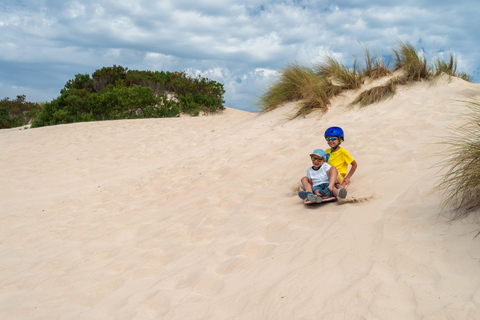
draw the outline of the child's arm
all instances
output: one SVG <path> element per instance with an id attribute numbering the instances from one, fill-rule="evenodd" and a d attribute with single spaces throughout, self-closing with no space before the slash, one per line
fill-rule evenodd
<path id="1" fill-rule="evenodd" d="M 358 166 L 358 165 L 355 159 L 351 164 L 352 167 L 351 168 L 347 174 L 344 178 L 344 182 L 345 181 L 348 183 L 350 183 L 350 179 L 351 177 L 355 172 Z"/>

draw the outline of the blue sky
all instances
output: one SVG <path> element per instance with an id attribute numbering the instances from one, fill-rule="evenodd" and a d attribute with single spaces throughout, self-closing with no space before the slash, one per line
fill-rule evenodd
<path id="1" fill-rule="evenodd" d="M 97 69 L 115 64 L 139 70 L 185 71 L 193 76 L 200 75 L 224 83 L 226 106 L 256 112 L 254 104 L 265 89 L 274 81 L 278 71 L 288 63 L 296 62 L 306 65 L 320 61 L 328 52 L 346 65 L 353 63 L 353 54 L 362 57 L 363 50 L 360 42 L 378 55 L 389 55 L 399 40 L 413 44 L 417 50 L 424 52 L 429 62 L 435 57 L 446 57 L 450 51 L 456 53 L 459 70 L 470 74 L 477 83 L 480 78 L 480 4 L 477 0 L 443 1 L 405 0 L 401 1 L 359 0 L 320 1 L 305 0 L 277 1 L 255 0 L 248 1 L 218 0 L 107 0 L 85 1 L 29 0 L 19 1 L 3 0 L 0 4 L 0 98 L 25 94 L 28 101 L 49 101 L 57 97 L 66 82 L 77 74 L 91 74 Z"/>

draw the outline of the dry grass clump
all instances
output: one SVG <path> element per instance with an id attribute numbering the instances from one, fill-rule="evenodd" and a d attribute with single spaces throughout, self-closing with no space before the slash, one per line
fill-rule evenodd
<path id="1" fill-rule="evenodd" d="M 308 104 L 320 109 L 328 107 L 329 103 L 324 91 L 321 87 L 321 79 L 310 69 L 295 63 L 293 64 L 288 64 L 287 67 L 282 70 L 278 79 L 260 98 L 257 104 L 264 111 L 269 111 L 274 109 L 284 102 L 300 100 L 306 99 Z"/>
<path id="2" fill-rule="evenodd" d="M 457 72 L 457 60 L 454 54 L 453 53 L 449 53 L 449 57 L 448 61 L 445 61 L 439 58 L 434 59 L 433 65 L 433 69 L 434 77 L 437 77 L 443 74 L 447 74 L 450 77 L 454 76 L 470 82 L 471 81 L 471 77 L 465 73 L 463 72 Z"/>
<path id="3" fill-rule="evenodd" d="M 331 56 L 326 55 L 324 62 L 317 64 L 314 68 L 319 75 L 332 79 L 337 83 L 338 83 L 341 90 L 356 89 L 360 87 L 362 83 L 362 76 L 360 72 L 357 67 L 356 60 L 355 60 L 352 72 L 337 60 Z"/>
<path id="4" fill-rule="evenodd" d="M 446 157 L 446 166 L 447 172 L 439 185 L 439 189 L 443 190 L 445 207 L 453 207 L 453 219 L 457 219 L 465 217 L 480 210 L 480 102 L 476 101 L 469 101 L 470 112 L 468 115 L 467 124 L 455 130 L 451 137 L 447 142 L 451 147 Z"/>
<path id="5" fill-rule="evenodd" d="M 377 79 L 394 74 L 389 69 L 389 64 L 384 62 L 384 60 L 376 56 L 371 56 L 369 49 L 365 47 L 364 51 L 365 53 L 365 57 L 364 59 L 365 63 L 365 67 L 363 71 L 363 76 L 368 77 L 372 79 Z"/>
<path id="6" fill-rule="evenodd" d="M 403 43 L 399 42 L 398 48 L 392 50 L 395 60 L 395 70 L 403 70 L 403 74 L 390 80 L 384 85 L 372 88 L 372 89 L 362 92 L 350 105 L 351 106 L 358 104 L 362 107 L 385 100 L 392 97 L 396 92 L 397 85 L 404 85 L 411 82 L 429 78 L 430 74 L 425 57 L 419 55 L 413 46 L 409 43 Z M 375 65 L 375 58 L 371 58 L 368 49 L 365 49 L 366 65 L 365 73 L 371 73 Z M 386 65 L 381 65 L 382 69 Z"/>
<path id="7" fill-rule="evenodd" d="M 400 42 L 397 49 L 393 49 L 393 54 L 396 59 L 395 70 L 404 69 L 404 77 L 410 81 L 419 81 L 423 79 L 428 79 L 430 75 L 428 68 L 427 61 L 425 57 L 418 54 L 414 47 L 409 43 L 404 43 Z"/>
<path id="8" fill-rule="evenodd" d="M 391 98 L 396 92 L 396 88 L 397 86 L 395 81 L 391 80 L 386 83 L 386 84 L 382 86 L 378 86 L 366 91 L 362 92 L 350 105 L 351 106 L 358 104 L 362 107 Z"/>
<path id="9" fill-rule="evenodd" d="M 315 65 L 311 68 L 301 66 L 296 63 L 282 70 L 279 79 L 261 96 L 257 105 L 264 111 L 269 111 L 288 101 L 302 100 L 298 111 L 294 116 L 304 115 L 316 109 L 327 110 L 330 103 L 330 99 L 344 91 L 360 88 L 366 78 L 376 79 L 392 75 L 394 73 L 389 68 L 389 64 L 381 58 L 371 55 L 369 50 L 364 48 L 364 61 L 365 65 L 363 69 L 358 66 L 356 57 L 352 69 L 350 70 L 333 57 L 326 54 L 324 61 Z M 404 85 L 416 81 L 426 80 L 444 73 L 470 81 L 470 77 L 464 73 L 457 73 L 456 68 L 456 58 L 451 54 L 448 62 L 436 58 L 433 67 L 429 68 L 426 58 L 417 52 L 411 44 L 399 42 L 398 47 L 391 50 L 395 61 L 394 70 L 400 70 L 401 75 L 391 79 L 385 84 L 371 89 L 361 93 L 349 106 L 359 104 L 363 107 L 392 97 L 396 93 L 397 85 Z"/>
<path id="10" fill-rule="evenodd" d="M 303 100 L 300 105 L 296 113 L 292 118 L 297 117 L 301 115 L 305 115 L 314 110 L 321 110 L 326 111 L 330 103 L 330 97 L 329 86 L 325 84 L 328 80 L 315 77 L 311 77 L 308 82 L 306 82 L 302 92 L 302 96 Z"/>
<path id="11" fill-rule="evenodd" d="M 344 90 L 357 88 L 361 86 L 361 75 L 355 66 L 353 72 L 351 72 L 334 58 L 326 56 L 325 62 L 314 66 L 315 71 L 309 68 L 296 64 L 289 64 L 286 68 L 282 70 L 278 79 L 260 98 L 257 104 L 264 112 L 272 110 L 285 102 L 298 100 L 302 101 L 297 112 L 293 117 L 307 114 L 314 110 L 322 110 L 326 111 L 330 103 L 330 99 L 339 94 Z"/>

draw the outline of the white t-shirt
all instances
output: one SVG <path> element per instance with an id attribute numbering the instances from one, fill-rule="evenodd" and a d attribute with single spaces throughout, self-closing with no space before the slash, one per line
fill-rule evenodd
<path id="1" fill-rule="evenodd" d="M 321 167 L 317 170 L 313 169 L 313 167 L 310 167 L 307 171 L 307 179 L 308 177 L 311 181 L 312 179 L 312 184 L 313 186 L 317 186 L 323 183 L 329 183 L 329 178 L 327 172 L 331 167 L 328 163 L 323 163 Z"/>

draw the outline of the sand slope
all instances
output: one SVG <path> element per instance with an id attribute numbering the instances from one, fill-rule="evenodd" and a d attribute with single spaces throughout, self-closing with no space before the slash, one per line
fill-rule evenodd
<path id="1" fill-rule="evenodd" d="M 480 240 L 474 237 L 480 228 L 473 218 L 452 223 L 440 216 L 440 195 L 433 190 L 438 174 L 433 164 L 444 161 L 441 142 L 448 133 L 448 128 L 462 123 L 458 117 L 465 109 L 458 100 L 474 97 L 480 90 L 480 85 L 442 79 L 435 85 L 423 83 L 401 88 L 394 99 L 359 110 L 344 107 L 355 95 L 339 96 L 327 114 L 313 113 L 304 118 L 286 121 L 295 107 L 293 103 L 269 113 L 260 115 L 229 109 L 221 115 L 195 118 L 154 119 L 73 124 L 27 130 L 1 130 L 0 137 L 0 319 L 480 319 Z M 322 133 L 331 125 L 342 126 L 347 133 L 344 145 L 360 164 L 349 192 L 350 199 L 363 201 L 343 204 L 331 203 L 318 206 L 304 206 L 294 191 L 310 163 L 308 154 L 316 148 L 327 148 Z"/>

